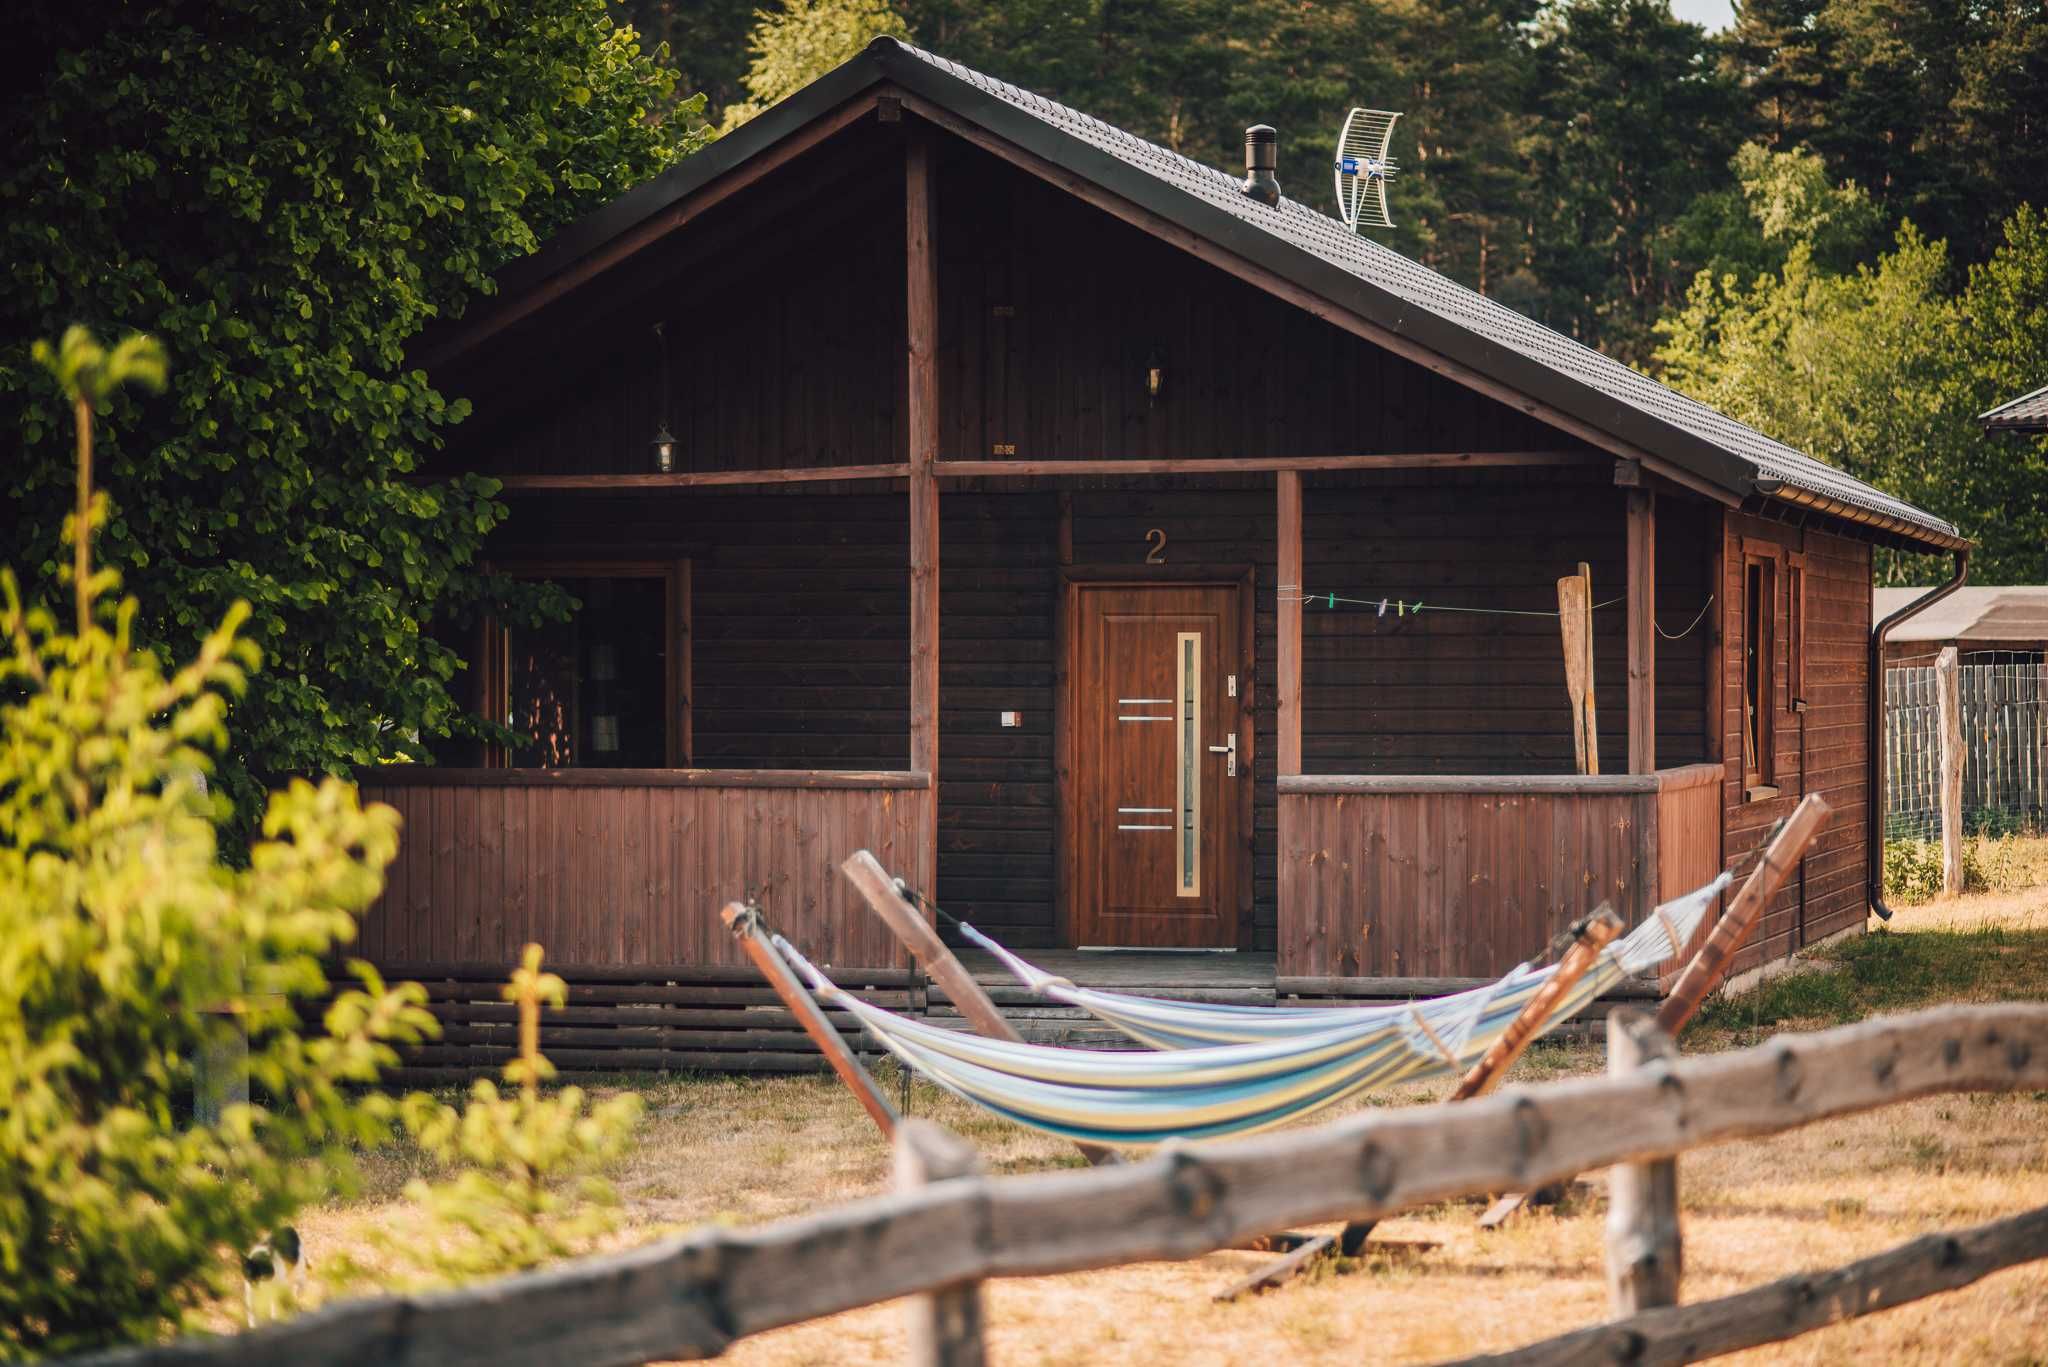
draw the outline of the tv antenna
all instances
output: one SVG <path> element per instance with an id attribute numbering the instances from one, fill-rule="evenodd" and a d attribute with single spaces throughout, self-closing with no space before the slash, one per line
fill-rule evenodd
<path id="1" fill-rule="evenodd" d="M 1338 139 L 1335 166 L 1336 196 L 1343 222 L 1355 231 L 1363 227 L 1390 228 L 1394 225 L 1387 208 L 1386 189 L 1388 181 L 1397 173 L 1397 163 L 1387 155 L 1395 126 L 1401 113 L 1355 107 L 1349 112 Z"/>

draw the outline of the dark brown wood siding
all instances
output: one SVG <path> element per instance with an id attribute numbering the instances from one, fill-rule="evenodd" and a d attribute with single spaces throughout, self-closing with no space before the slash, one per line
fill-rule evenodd
<path id="1" fill-rule="evenodd" d="M 1604 469 L 1422 473 L 1354 479 L 1348 489 L 1312 483 L 1304 501 L 1304 590 L 1423 604 L 1420 614 L 1309 602 L 1304 609 L 1304 771 L 1331 774 L 1535 774 L 1571 772 L 1574 758 L 1554 583 L 1583 561 L 1590 563 L 1596 603 L 1595 682 L 1603 773 L 1627 770 L 1624 500 Z M 1699 616 L 1710 596 L 1714 511 L 1694 500 L 1666 496 L 1657 507 L 1657 620 L 1662 631 L 1657 653 L 1658 767 L 1693 763 L 1707 756 L 1706 685 L 1713 619 Z"/>
<path id="2" fill-rule="evenodd" d="M 942 455 L 954 458 L 1165 458 L 1342 454 L 1400 451 L 1553 449 L 1578 445 L 1515 409 L 1476 398 L 1465 388 L 1354 337 L 977 150 L 960 147 L 939 175 Z M 1147 371 L 1163 370 L 1161 393 L 1148 394 Z"/>
<path id="3" fill-rule="evenodd" d="M 1867 660 L 1871 615 L 1871 549 L 1868 543 L 1811 529 L 1799 529 L 1732 512 L 1726 516 L 1721 611 L 1724 652 L 1722 671 L 1725 764 L 1723 853 L 1728 866 L 1746 873 L 1773 825 L 1807 792 L 1821 793 L 1834 811 L 1795 875 L 1761 919 L 1751 944 L 1737 960 L 1737 971 L 1783 956 L 1826 936 L 1862 925 L 1867 915 Z M 1742 779 L 1742 570 L 1746 550 L 1771 549 L 1804 555 L 1806 571 L 1806 709 L 1792 711 L 1789 632 L 1784 629 L 1788 575 L 1777 574 L 1775 771 L 1778 796 L 1746 801 Z"/>

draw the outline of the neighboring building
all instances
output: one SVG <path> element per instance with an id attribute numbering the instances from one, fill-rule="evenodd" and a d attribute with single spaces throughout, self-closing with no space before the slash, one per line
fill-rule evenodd
<path id="1" fill-rule="evenodd" d="M 1301 203 L 1250 198 L 1237 178 L 930 54 L 884 40 L 680 166 L 563 232 L 420 349 L 435 380 L 476 405 L 436 469 L 498 477 L 512 513 L 488 552 L 502 572 L 564 581 L 584 605 L 573 626 L 482 630 L 469 653 L 480 706 L 537 739 L 529 755 L 365 776 L 364 792 L 405 812 L 405 845 L 363 947 L 383 964 L 506 963 L 532 938 L 561 963 L 639 967 L 664 982 L 743 963 L 714 913 L 751 889 L 776 925 L 822 961 L 881 970 L 907 962 L 835 871 L 856 846 L 1010 945 L 1239 949 L 1279 992 L 1342 991 L 1337 979 L 1435 979 L 1500 974 L 1604 899 L 1638 922 L 1656 902 L 1741 867 L 1804 792 L 1824 792 L 1838 813 L 1761 925 L 1749 963 L 1865 921 L 1871 549 L 1960 550 L 1954 526 L 1760 434 L 1366 239 Z M 1593 571 L 1601 776 L 1576 777 L 1553 586 L 1583 560 Z M 673 470 L 658 472 L 653 438 L 673 431 Z M 1283 183 L 1327 177 L 1322 163 L 1278 169 Z"/>
<path id="2" fill-rule="evenodd" d="M 1944 646 L 1955 646 L 1963 657 L 1988 653 L 2013 657 L 1999 663 L 2040 663 L 2048 650 L 2048 586 L 1964 586 L 1895 627 L 1887 637 L 1885 653 L 1887 665 L 1909 660 L 1927 664 Z M 1927 588 L 1879 588 L 1874 591 L 1873 613 L 1879 620 L 1929 592 Z"/>
<path id="3" fill-rule="evenodd" d="M 1980 419 L 1988 431 L 2010 431 L 2026 433 L 2048 432 L 2048 385 L 1994 408 L 1981 415 Z"/>

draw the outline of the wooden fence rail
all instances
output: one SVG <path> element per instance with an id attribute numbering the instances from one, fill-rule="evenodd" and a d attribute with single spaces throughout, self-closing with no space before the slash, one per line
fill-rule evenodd
<path id="1" fill-rule="evenodd" d="M 1152 1260 L 1191 1258 L 1286 1225 L 1385 1216 L 1430 1201 L 1541 1184 L 1596 1167 L 1663 1157 L 1707 1144 L 1758 1136 L 1937 1093 L 2048 1088 L 2048 1005 L 1958 1006 L 1878 1020 L 1617 1075 L 1517 1088 L 1455 1106 L 1370 1111 L 1326 1126 L 1188 1148 L 1168 1147 L 1137 1163 L 1074 1172 L 950 1179 L 752 1230 L 709 1230 L 445 1294 L 356 1300 L 232 1338 L 120 1350 L 86 1360 L 102 1364 L 416 1364 L 515 1367 L 562 1362 L 617 1364 L 716 1356 L 738 1338 L 872 1304 L 998 1277 L 1050 1275 Z"/>

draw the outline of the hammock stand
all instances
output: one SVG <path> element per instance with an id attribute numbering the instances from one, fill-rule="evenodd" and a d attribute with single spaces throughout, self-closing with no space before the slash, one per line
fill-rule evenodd
<path id="1" fill-rule="evenodd" d="M 1811 794 L 1774 831 L 1744 886 L 1679 976 L 1658 1021 L 1673 1032 L 1725 976 L 1735 954 L 1746 941 L 1762 909 L 1777 892 L 1829 813 L 1827 803 Z M 1016 1034 L 922 918 L 902 900 L 899 887 L 864 850 L 847 861 L 844 869 L 893 929 L 899 917 L 889 912 L 907 913 L 916 933 L 898 931 L 934 979 L 950 989 L 949 976 L 966 987 L 953 998 L 971 1022 L 982 1016 L 1002 1024 L 997 1036 Z M 810 1011 L 792 1009 L 838 1068 L 840 1058 L 868 1084 L 863 1101 L 880 1093 L 789 973 L 789 963 L 759 928 L 758 915 L 740 918 L 728 914 L 728 922 L 760 966 L 786 1000 L 801 996 Z M 1462 1080 L 1456 1097 L 1481 1094 L 1492 1086 L 1538 1031 L 1538 1026 L 1568 989 L 1568 981 L 1547 985 L 1540 998 L 1526 1000 L 1510 1026 Z M 1252 1245 L 1272 1248 L 1295 1245 L 1290 1256 L 1225 1295 L 1279 1282 L 1342 1237 L 1345 1251 L 1353 1253 L 1351 1235 L 1370 1231 L 1370 1225 L 1347 1225 L 1344 1236 L 1323 1236 L 1315 1248 L 1302 1236 L 1279 1235 Z M 1579 939 L 1551 978 L 1566 978 L 1567 962 L 1578 956 L 1590 965 L 1599 953 L 1598 942 L 1582 922 Z M 1660 911 L 1672 954 L 1681 953 L 1692 929 L 1675 927 Z M 854 1002 L 812 971 L 815 982 L 849 1004 Z M 1717 894 L 1729 881 L 1726 874 L 1696 896 Z M 893 1127 L 894 1115 L 876 1117 L 886 1132 Z M 801 966 L 810 969 L 786 942 L 779 943 Z M 1356 1019 L 1361 1008 L 1337 1008 Z M 1253 1013 L 1273 1019 L 1265 1008 L 1251 1008 Z M 846 1078 L 858 1095 L 864 1090 Z"/>

